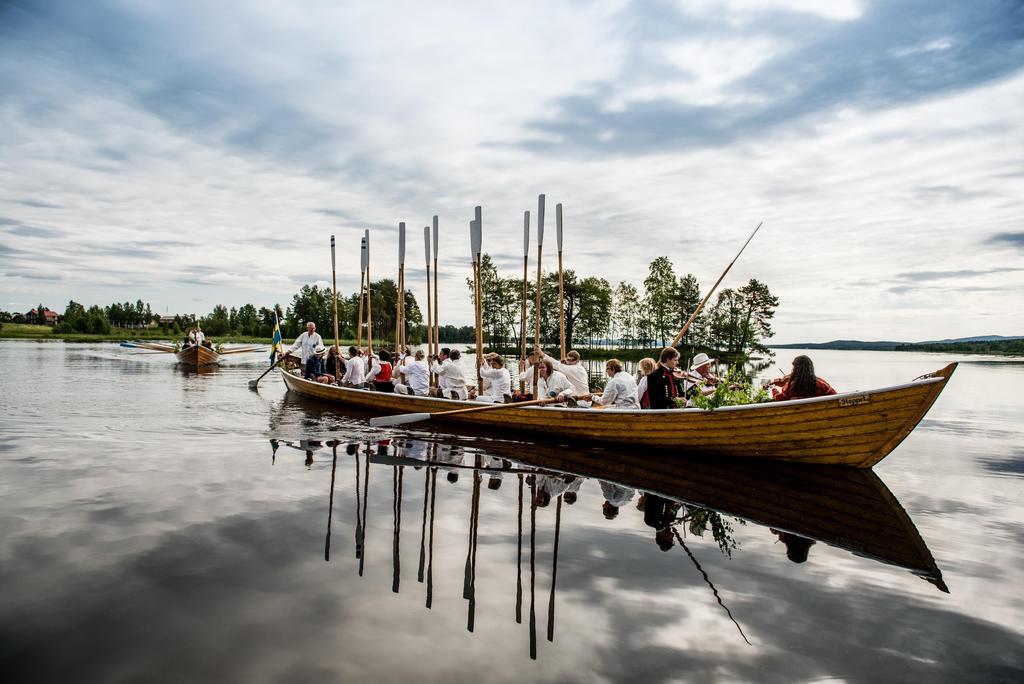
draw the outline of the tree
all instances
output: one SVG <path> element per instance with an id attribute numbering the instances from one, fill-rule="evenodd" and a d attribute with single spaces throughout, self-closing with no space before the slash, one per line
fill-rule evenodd
<path id="1" fill-rule="evenodd" d="M 79 303 L 70 300 L 61 321 L 55 328 L 55 332 L 60 333 L 87 332 L 87 317 L 85 308 Z"/>
<path id="2" fill-rule="evenodd" d="M 767 286 L 756 279 L 752 279 L 738 291 L 742 298 L 745 313 L 741 330 L 738 352 L 744 353 L 748 346 L 754 351 L 760 353 L 770 353 L 769 349 L 761 342 L 773 336 L 774 332 L 771 325 L 775 310 L 779 304 L 779 299 L 771 294 Z"/>
<path id="3" fill-rule="evenodd" d="M 111 325 L 104 312 L 98 305 L 92 305 L 86 313 L 85 324 L 85 331 L 94 334 L 109 334 L 111 329 Z"/>
<path id="4" fill-rule="evenodd" d="M 626 347 L 631 347 L 638 341 L 638 326 L 641 304 L 639 293 L 634 285 L 621 281 L 615 290 L 613 300 L 613 319 L 615 323 L 615 333 L 619 336 L 620 344 Z"/>
<path id="5" fill-rule="evenodd" d="M 660 256 L 650 263 L 648 277 L 643 281 L 647 296 L 647 305 L 653 333 L 655 337 L 660 339 L 663 347 L 676 333 L 671 328 L 676 318 L 675 313 L 675 301 L 676 278 L 674 274 L 673 265 L 667 256 Z"/>
<path id="6" fill-rule="evenodd" d="M 580 281 L 580 296 L 578 304 L 578 312 L 573 330 L 573 334 L 589 338 L 592 347 L 594 339 L 608 336 L 612 313 L 612 288 L 606 279 L 590 276 Z M 567 348 L 571 347 L 573 339 L 570 334 L 567 318 L 566 335 L 566 342 Z"/>
<path id="7" fill-rule="evenodd" d="M 678 278 L 675 292 L 672 298 L 675 315 L 672 326 L 675 330 L 673 337 L 681 330 L 689 318 L 700 304 L 701 297 L 699 283 L 693 274 L 689 273 Z M 701 318 L 699 315 L 681 339 L 681 343 L 693 347 L 700 338 L 701 334 Z"/>
<path id="8" fill-rule="evenodd" d="M 216 305 L 210 315 L 204 317 L 200 320 L 200 324 L 206 334 L 210 336 L 221 336 L 230 333 L 230 321 L 228 309 L 223 305 Z"/>
<path id="9" fill-rule="evenodd" d="M 36 314 L 36 319 L 35 323 L 42 325 L 46 324 L 46 318 L 45 313 L 46 309 L 41 303 L 35 308 Z"/>

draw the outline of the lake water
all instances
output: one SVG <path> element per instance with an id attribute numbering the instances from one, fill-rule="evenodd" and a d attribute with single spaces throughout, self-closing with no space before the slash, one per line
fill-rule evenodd
<path id="1" fill-rule="evenodd" d="M 254 393 L 246 385 L 265 368 L 265 358 L 232 359 L 213 372 L 183 372 L 169 356 L 135 354 L 114 345 L 7 342 L 0 344 L 4 396 L 0 424 L 0 669 L 5 682 L 115 682 L 534 681 L 981 682 L 1024 681 L 1024 364 L 1000 358 L 965 358 L 942 396 L 912 435 L 871 473 L 704 462 L 617 450 L 495 441 L 412 426 L 384 433 L 336 410 L 288 395 L 273 375 Z M 938 354 L 813 351 L 818 372 L 843 391 L 898 384 L 943 366 L 954 357 Z M 777 358 L 784 369 L 796 351 L 784 349 Z"/>

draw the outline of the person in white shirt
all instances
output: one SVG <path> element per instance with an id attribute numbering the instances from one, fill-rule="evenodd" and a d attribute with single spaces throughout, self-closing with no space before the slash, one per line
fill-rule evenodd
<path id="1" fill-rule="evenodd" d="M 394 389 L 395 393 L 420 396 L 429 396 L 429 369 L 425 361 L 425 354 L 423 350 L 416 350 L 413 362 L 395 368 L 395 373 L 401 376 L 403 382 L 395 382 Z"/>
<path id="2" fill-rule="evenodd" d="M 571 350 L 566 353 L 566 359 L 560 362 L 549 355 L 545 354 L 544 358 L 552 363 L 554 370 L 559 371 L 564 374 L 573 387 L 575 395 L 589 394 L 589 375 L 586 369 L 580 362 L 580 355 L 578 351 Z"/>
<path id="3" fill-rule="evenodd" d="M 341 383 L 343 387 L 355 387 L 360 388 L 364 386 L 365 382 L 365 363 L 360 357 L 360 351 L 354 346 L 349 346 L 349 360 L 346 364 L 346 371 Z"/>
<path id="4" fill-rule="evenodd" d="M 374 354 L 368 350 L 365 355 L 366 371 L 365 380 L 368 384 L 374 382 L 382 370 L 380 360 L 376 354 Z"/>
<path id="5" fill-rule="evenodd" d="M 611 520 L 618 516 L 620 507 L 627 505 L 633 498 L 635 494 L 635 490 L 616 483 L 599 480 L 600 487 L 605 499 L 602 509 L 606 519 Z"/>
<path id="6" fill-rule="evenodd" d="M 315 371 L 319 361 L 319 357 L 315 353 L 318 347 L 324 347 L 323 341 L 320 335 L 316 331 L 316 324 L 311 321 L 307 323 L 307 330 L 299 336 L 291 346 L 283 351 L 285 355 L 296 350 L 300 350 L 300 359 L 304 369 L 306 377 L 310 377 L 316 378 L 318 374 L 310 372 Z M 203 344 L 200 338 L 199 343 Z M 202 334 L 200 330 L 199 335 Z"/>
<path id="7" fill-rule="evenodd" d="M 551 398 L 558 398 L 562 400 L 575 395 L 575 389 L 568 379 L 565 374 L 555 369 L 549 357 L 545 357 L 539 364 L 538 373 L 539 379 L 536 394 L 538 399 Z M 525 364 L 523 372 L 519 375 L 521 380 L 532 386 L 534 371 L 532 366 Z"/>
<path id="8" fill-rule="evenodd" d="M 441 349 L 442 354 L 439 361 L 435 361 L 432 370 L 438 377 L 439 386 L 442 390 L 442 396 L 465 401 L 468 395 L 465 377 L 459 363 L 462 353 L 457 349 L 451 350 Z"/>
<path id="9" fill-rule="evenodd" d="M 631 374 L 625 372 L 622 363 L 616 359 L 611 359 L 606 362 L 606 373 L 609 378 L 602 395 L 586 395 L 581 399 L 591 399 L 594 404 L 606 407 L 640 409 L 637 383 Z"/>
<path id="10" fill-rule="evenodd" d="M 480 376 L 491 383 L 486 388 L 486 393 L 477 397 L 475 401 L 495 403 L 511 403 L 511 378 L 509 372 L 504 366 L 504 358 L 498 354 L 492 353 L 484 357 L 487 365 L 480 368 Z"/>

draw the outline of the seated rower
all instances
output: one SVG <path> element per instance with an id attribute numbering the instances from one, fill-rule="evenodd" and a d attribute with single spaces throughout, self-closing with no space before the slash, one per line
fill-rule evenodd
<path id="1" fill-rule="evenodd" d="M 480 368 L 480 377 L 489 380 L 489 384 L 485 389 L 485 394 L 476 397 L 476 401 L 494 403 L 511 402 L 511 378 L 509 372 L 505 367 L 504 357 L 493 352 L 484 356 L 486 365 Z"/>
<path id="2" fill-rule="evenodd" d="M 375 358 L 371 364 L 370 372 L 366 377 L 366 381 L 371 387 L 377 391 L 394 393 L 393 368 L 391 361 L 391 356 L 388 351 L 383 350 L 379 352 L 379 359 Z"/>
<path id="3" fill-rule="evenodd" d="M 365 382 L 365 366 L 358 349 L 354 346 L 349 346 L 349 358 L 346 364 L 346 371 L 341 384 L 344 387 L 353 387 L 360 388 L 364 386 Z"/>
<path id="4" fill-rule="evenodd" d="M 317 378 L 317 381 L 326 384 L 334 384 L 344 375 L 345 363 L 341 356 L 339 348 L 335 345 L 332 345 L 329 350 L 324 365 L 323 374 Z"/>
<path id="5" fill-rule="evenodd" d="M 540 399 L 546 399 L 557 398 L 560 402 L 575 395 L 575 391 L 565 374 L 560 371 L 556 371 L 550 357 L 545 357 L 538 369 L 540 378 L 537 382 L 538 392 L 536 396 Z M 530 375 L 530 368 L 526 367 L 526 374 Z"/>
<path id="6" fill-rule="evenodd" d="M 611 359 L 606 362 L 606 373 L 609 378 L 602 395 L 584 395 L 579 399 L 591 400 L 593 404 L 605 407 L 636 409 L 640 408 L 637 395 L 638 390 L 636 382 L 631 374 L 624 371 L 623 363 L 616 359 Z"/>
<path id="7" fill-rule="evenodd" d="M 836 390 L 824 379 L 816 376 L 813 363 L 808 356 L 802 355 L 794 357 L 791 374 L 771 381 L 773 399 L 778 401 L 816 397 L 837 394 Z"/>
<path id="8" fill-rule="evenodd" d="M 401 377 L 401 381 L 394 384 L 394 393 L 422 396 L 428 396 L 429 390 L 429 369 L 425 361 L 425 354 L 423 350 L 417 350 L 411 363 L 395 368 L 395 372 Z"/>
<path id="9" fill-rule="evenodd" d="M 452 349 L 444 348 L 433 366 L 432 370 L 438 377 L 438 387 L 442 396 L 465 401 L 468 397 L 465 376 L 459 364 L 461 353 L 458 349 Z"/>
<path id="10" fill-rule="evenodd" d="M 637 395 L 640 408 L 645 409 L 650 408 L 647 386 L 647 380 L 649 375 L 656 369 L 657 365 L 653 358 L 646 357 L 640 360 L 638 365 L 641 376 L 637 385 Z"/>
<path id="11" fill-rule="evenodd" d="M 647 393 L 651 409 L 664 409 L 677 408 L 676 400 L 685 396 L 681 380 L 676 376 L 680 355 L 674 347 L 665 347 L 660 354 L 658 367 L 647 377 Z"/>

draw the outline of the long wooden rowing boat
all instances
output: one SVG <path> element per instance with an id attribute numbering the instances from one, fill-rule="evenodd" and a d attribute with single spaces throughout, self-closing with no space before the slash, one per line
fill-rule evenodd
<path id="1" fill-rule="evenodd" d="M 199 367 L 216 364 L 219 362 L 220 355 L 214 350 L 201 345 L 192 346 L 184 348 L 176 353 L 177 362 L 182 365 L 192 367 Z"/>
<path id="2" fill-rule="evenodd" d="M 621 447 L 602 449 L 557 448 L 496 439 L 482 448 L 489 455 L 498 455 L 529 467 L 605 481 L 739 518 L 775 530 L 830 545 L 870 559 L 907 569 L 948 594 L 948 589 L 932 555 L 907 512 L 879 477 L 872 470 L 832 466 L 804 466 L 766 461 L 751 463 L 744 467 Z M 423 465 L 417 458 L 383 456 L 375 452 L 372 460 L 383 465 Z M 452 469 L 450 462 L 437 465 Z"/>
<path id="3" fill-rule="evenodd" d="M 915 428 L 942 391 L 958 364 L 954 363 L 902 385 L 807 399 L 709 409 L 655 410 L 589 409 L 536 406 L 519 408 L 513 405 L 488 411 L 432 417 L 475 428 L 566 440 L 646 446 L 704 455 L 744 457 L 809 463 L 871 467 L 885 457 Z M 382 414 L 419 412 L 435 414 L 481 405 L 477 403 L 367 391 L 317 383 L 286 372 L 281 374 L 288 389 L 304 396 Z"/>

